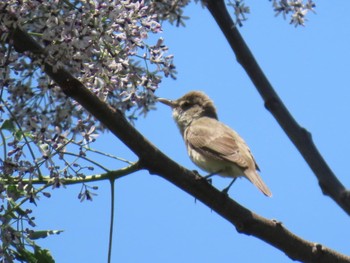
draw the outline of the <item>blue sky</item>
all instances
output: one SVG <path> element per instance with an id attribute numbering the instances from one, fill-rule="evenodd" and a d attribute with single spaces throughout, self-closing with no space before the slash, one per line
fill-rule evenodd
<path id="1" fill-rule="evenodd" d="M 163 38 L 175 57 L 175 62 L 179 73 L 176 81 L 165 79 L 157 93 L 158 96 L 176 99 L 191 90 L 203 90 L 214 100 L 220 119 L 238 132 L 249 145 L 261 170 L 262 177 L 273 193 L 273 198 L 267 198 L 245 179 L 237 180 L 229 192 L 232 198 L 247 208 L 265 217 L 283 222 L 284 226 L 302 238 L 325 245 L 346 254 L 350 254 L 349 241 L 346 237 L 350 236 L 349 217 L 330 198 L 323 196 L 314 175 L 298 152 L 271 115 L 264 107 L 263 102 L 250 80 L 237 62 L 226 40 L 208 11 L 197 4 L 191 4 L 184 13 L 190 17 L 185 28 L 176 28 L 165 24 Z M 249 1 L 251 12 L 249 19 L 240 30 L 247 43 L 272 84 L 299 124 L 310 131 L 318 148 L 339 179 L 346 186 L 350 185 L 348 166 L 349 129 L 350 95 L 349 83 L 350 55 L 349 14 L 350 2 L 344 1 L 337 5 L 334 1 L 317 1 L 316 15 L 310 14 L 306 27 L 295 28 L 279 17 L 275 18 L 269 1 L 260 1 L 258 6 Z M 161 178 L 142 171 L 116 181 L 115 225 L 113 251 L 113 262 L 133 263 L 148 262 L 291 262 L 283 253 L 255 237 L 238 234 L 233 226 L 194 198 Z M 49 248 L 58 262 L 107 262 L 107 255 L 110 207 L 110 187 L 108 181 L 94 184 L 100 186 L 94 201 L 80 203 L 77 197 L 81 186 L 71 186 L 53 191 L 51 199 L 42 199 L 34 209 L 38 229 L 64 229 L 62 234 L 45 239 L 40 243 Z M 198 169 L 188 158 L 181 136 L 171 116 L 171 111 L 163 105 L 157 105 L 157 109 L 135 123 L 136 128 L 168 156 L 189 169 Z M 133 161 L 137 158 L 116 138 L 105 133 L 95 147 Z M 213 185 L 222 190 L 229 183 L 229 179 L 213 177 Z M 119 163 L 108 163 L 109 167 L 122 167 Z"/>

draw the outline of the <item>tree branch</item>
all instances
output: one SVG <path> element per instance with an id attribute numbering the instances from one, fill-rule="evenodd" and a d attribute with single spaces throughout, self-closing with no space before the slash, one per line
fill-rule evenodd
<path id="1" fill-rule="evenodd" d="M 125 176 L 136 172 L 142 169 L 139 162 L 137 162 L 129 166 L 119 169 L 120 170 L 109 171 L 105 173 L 92 175 L 83 177 L 79 177 L 67 178 L 60 180 L 65 185 L 70 185 L 84 183 L 88 183 L 97 181 L 108 180 L 115 180 Z M 21 182 L 25 184 L 39 185 L 48 184 L 53 184 L 54 179 L 49 176 L 42 176 L 41 178 L 31 179 L 22 179 Z M 13 184 L 17 184 L 19 182 L 15 178 L 11 178 L 11 180 L 7 179 L 0 179 L 0 184 L 8 185 L 9 183 Z"/>
<path id="2" fill-rule="evenodd" d="M 294 144 L 316 176 L 322 191 L 326 195 L 332 198 L 346 213 L 350 215 L 350 193 L 337 178 L 325 161 L 313 142 L 311 133 L 299 125 L 290 113 L 273 88 L 252 54 L 227 11 L 225 4 L 223 0 L 205 0 L 204 2 L 224 34 L 235 54 L 238 61 L 247 73 L 265 102 L 265 106 L 271 113 Z"/>
<path id="3" fill-rule="evenodd" d="M 44 66 L 45 72 L 58 84 L 66 95 L 74 99 L 99 120 L 115 135 L 127 145 L 140 159 L 140 163 L 141 167 L 146 168 L 150 173 L 159 175 L 177 186 L 197 199 L 201 201 L 235 226 L 238 232 L 257 237 L 277 248 L 283 251 L 291 258 L 306 262 L 350 262 L 350 257 L 341 254 L 324 246 L 301 239 L 283 227 L 281 223 L 264 218 L 243 207 L 239 204 L 231 199 L 225 194 L 217 190 L 201 177 L 179 165 L 170 159 L 154 146 L 135 129 L 118 110 L 111 109 L 108 105 L 100 100 L 81 83 L 66 71 L 62 69 L 54 71 L 51 65 L 46 64 Z M 8 43 L 13 43 L 18 52 L 23 52 L 44 54 L 44 51 L 38 43 L 18 27 L 14 28 L 9 28 L 10 32 L 10 39 L 7 39 Z"/>

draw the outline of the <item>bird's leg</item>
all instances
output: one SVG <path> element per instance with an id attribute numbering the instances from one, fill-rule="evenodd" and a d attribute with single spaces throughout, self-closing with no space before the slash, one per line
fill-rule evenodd
<path id="1" fill-rule="evenodd" d="M 206 179 L 208 179 L 213 176 L 218 174 L 223 170 L 219 170 L 215 172 L 213 172 L 203 177 Z"/>
<path id="2" fill-rule="evenodd" d="M 233 184 L 237 178 L 236 176 L 230 183 L 227 187 L 222 190 L 223 193 L 228 194 L 228 192 L 230 188 Z"/>
<path id="3" fill-rule="evenodd" d="M 202 177 L 209 182 L 211 185 L 212 183 L 211 177 L 215 175 L 220 173 L 221 171 L 222 170 L 217 170 L 219 171 L 213 172 L 205 176 Z"/>
<path id="4" fill-rule="evenodd" d="M 211 179 L 209 178 L 213 176 L 218 173 L 215 172 L 213 173 L 211 173 L 205 176 L 203 176 L 203 178 L 207 179 Z"/>

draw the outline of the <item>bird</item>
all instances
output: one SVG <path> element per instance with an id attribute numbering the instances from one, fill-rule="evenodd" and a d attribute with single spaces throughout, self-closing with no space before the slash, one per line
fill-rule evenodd
<path id="1" fill-rule="evenodd" d="M 212 100 L 204 93 L 200 91 L 190 91 L 179 99 L 173 100 L 162 98 L 156 100 L 172 108 L 172 115 L 177 125 L 184 140 L 188 154 L 193 163 L 203 170 L 210 173 L 208 177 L 216 174 L 225 177 L 231 177 L 233 179 L 229 186 L 224 189 L 226 193 L 235 180 L 239 177 L 245 177 L 259 189 L 266 196 L 271 197 L 272 193 L 263 181 L 258 172 L 260 170 L 248 146 L 238 133 L 223 123 L 218 120 L 216 109 Z"/>

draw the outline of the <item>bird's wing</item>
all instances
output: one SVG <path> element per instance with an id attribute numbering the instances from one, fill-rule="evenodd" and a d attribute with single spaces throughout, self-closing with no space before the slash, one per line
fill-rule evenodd
<path id="1" fill-rule="evenodd" d="M 257 169 L 257 167 L 248 147 L 236 132 L 227 126 L 212 118 L 203 117 L 195 121 L 186 129 L 185 134 L 187 141 L 194 149 L 203 154 L 209 155 L 213 158 L 232 162 L 244 169 L 250 168 L 251 167 Z"/>

